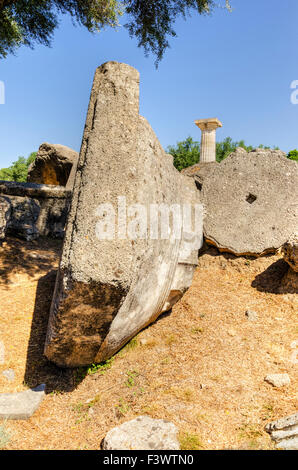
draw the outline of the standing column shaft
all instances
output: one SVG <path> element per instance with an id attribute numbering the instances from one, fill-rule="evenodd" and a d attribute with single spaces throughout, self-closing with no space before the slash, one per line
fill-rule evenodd
<path id="1" fill-rule="evenodd" d="M 200 162 L 216 162 L 216 130 L 218 127 L 222 127 L 222 123 L 216 118 L 212 118 L 210 119 L 204 119 L 196 121 L 195 120 L 195 124 L 201 129 L 202 133 L 201 141 L 200 158 Z"/>
<path id="2" fill-rule="evenodd" d="M 200 162 L 211 162 L 216 160 L 216 130 L 203 130 L 202 133 L 201 143 L 200 158 Z"/>

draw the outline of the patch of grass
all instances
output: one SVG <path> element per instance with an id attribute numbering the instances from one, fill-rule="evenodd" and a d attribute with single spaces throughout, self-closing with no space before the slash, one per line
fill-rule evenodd
<path id="1" fill-rule="evenodd" d="M 114 357 L 111 358 L 98 364 L 92 364 L 87 370 L 87 375 L 92 375 L 99 372 L 102 375 L 108 370 L 112 367 L 114 361 Z"/>
<path id="2" fill-rule="evenodd" d="M 84 403 L 80 402 L 77 403 L 73 405 L 72 406 L 73 411 L 77 414 L 77 418 L 75 424 L 80 424 L 83 420 L 87 418 L 88 414 L 87 412 L 88 410 L 88 405 Z"/>
<path id="3" fill-rule="evenodd" d="M 5 428 L 5 426 L 4 425 L 0 425 L 0 449 L 4 449 L 10 440 L 10 436 Z"/>
<path id="4" fill-rule="evenodd" d="M 167 356 L 168 357 L 164 357 L 161 361 L 160 363 L 163 365 L 166 365 L 170 363 L 171 358 Z"/>
<path id="5" fill-rule="evenodd" d="M 177 336 L 173 334 L 170 335 L 166 337 L 168 338 L 165 339 L 165 343 L 169 346 L 170 346 L 175 343 L 177 342 Z"/>
<path id="6" fill-rule="evenodd" d="M 203 328 L 196 326 L 195 326 L 191 328 L 191 333 L 194 334 L 198 334 L 203 333 Z"/>
<path id="7" fill-rule="evenodd" d="M 133 350 L 140 345 L 139 344 L 138 336 L 136 336 L 130 340 L 116 355 L 116 356 L 123 357 L 123 355 Z"/>
<path id="8" fill-rule="evenodd" d="M 126 374 L 128 378 L 126 382 L 125 383 L 126 386 L 130 388 L 134 386 L 135 384 L 135 380 L 139 375 L 138 371 L 134 370 L 132 371 L 127 371 Z"/>
<path id="9" fill-rule="evenodd" d="M 149 348 L 148 349 L 154 348 L 157 344 L 157 341 L 154 339 L 150 339 L 143 345 L 141 345 L 145 348 Z"/>
<path id="10" fill-rule="evenodd" d="M 204 448 L 204 446 L 201 441 L 200 437 L 196 434 L 187 432 L 182 432 L 179 434 L 179 438 L 180 446 L 181 450 L 199 450 L 203 448 Z"/>
<path id="11" fill-rule="evenodd" d="M 87 367 L 80 367 L 75 370 L 74 375 L 75 380 L 76 384 L 80 383 L 87 375 L 92 375 L 98 373 L 102 374 L 101 375 L 105 374 L 107 370 L 109 370 L 112 366 L 115 359 L 114 355 L 113 357 L 107 360 L 97 364 L 92 364 L 91 366 Z"/>
<path id="12" fill-rule="evenodd" d="M 99 394 L 97 394 L 91 401 L 87 403 L 87 407 L 90 408 L 94 406 L 101 401 L 101 395 Z"/>
<path id="13" fill-rule="evenodd" d="M 194 401 L 195 396 L 195 392 L 193 389 L 189 388 L 184 388 L 186 389 L 174 387 L 170 387 L 169 389 L 164 390 L 164 393 L 167 394 L 174 396 L 177 399 L 186 402 L 190 402 Z"/>
<path id="14" fill-rule="evenodd" d="M 272 419 L 272 418 L 274 415 L 274 408 L 272 404 L 271 403 L 267 403 L 262 406 L 262 418 L 263 420 L 267 420 Z"/>
<path id="15" fill-rule="evenodd" d="M 249 424 L 244 424 L 239 428 L 240 430 L 239 437 L 243 439 L 245 439 L 249 438 L 253 441 L 262 436 L 263 434 L 259 429 L 257 425 Z"/>
<path id="16" fill-rule="evenodd" d="M 119 403 L 115 406 L 116 410 L 119 414 L 120 416 L 124 416 L 129 412 L 130 408 L 129 404 L 122 398 L 120 398 Z"/>
<path id="17" fill-rule="evenodd" d="M 250 440 L 248 443 L 248 447 L 251 449 L 257 450 L 258 448 L 259 450 L 260 445 L 258 441 L 256 440 Z"/>
<path id="18" fill-rule="evenodd" d="M 199 422 L 203 422 L 207 423 L 209 422 L 209 418 L 207 414 L 203 413 L 198 413 L 196 414 L 196 418 Z"/>
<path id="19" fill-rule="evenodd" d="M 155 417 L 158 415 L 158 417 L 162 417 L 163 413 L 163 409 L 161 405 L 157 403 L 152 403 L 154 404 L 148 405 L 142 408 L 142 413 L 147 414 L 150 416 Z"/>

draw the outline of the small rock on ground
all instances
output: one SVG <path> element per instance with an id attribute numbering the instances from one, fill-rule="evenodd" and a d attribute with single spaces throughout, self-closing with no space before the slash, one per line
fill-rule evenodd
<path id="1" fill-rule="evenodd" d="M 43 384 L 33 389 L 27 390 L 23 392 L 7 394 L 0 394 L 0 419 L 12 419 L 17 420 L 26 419 L 30 418 L 33 414 L 38 408 L 44 397 L 45 393 L 45 385 Z"/>
<path id="2" fill-rule="evenodd" d="M 246 310 L 245 314 L 248 320 L 252 321 L 256 321 L 258 319 L 258 315 L 257 312 L 256 312 L 252 310 L 248 309 L 249 310 Z"/>
<path id="3" fill-rule="evenodd" d="M 104 440 L 102 445 L 104 450 L 179 450 L 180 446 L 177 437 L 177 429 L 175 425 L 169 421 L 153 419 L 148 416 L 140 416 L 137 418 L 127 422 L 109 431 Z"/>
<path id="4" fill-rule="evenodd" d="M 267 382 L 277 388 L 279 388 L 290 384 L 290 378 L 288 374 L 269 374 L 263 379 Z"/>
<path id="5" fill-rule="evenodd" d="M 15 373 L 13 369 L 9 369 L 4 371 L 3 370 L 2 374 L 7 380 L 11 382 L 14 381 L 15 375 Z"/>

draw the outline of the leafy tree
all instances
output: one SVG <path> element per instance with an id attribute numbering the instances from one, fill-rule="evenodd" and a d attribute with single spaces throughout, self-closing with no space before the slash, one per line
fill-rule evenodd
<path id="1" fill-rule="evenodd" d="M 298 150 L 296 149 L 291 151 L 290 151 L 287 156 L 287 158 L 289 158 L 291 160 L 298 161 Z"/>
<path id="2" fill-rule="evenodd" d="M 223 0 L 223 5 L 218 5 L 218 1 L 214 0 L 0 0 L 0 58 L 12 53 L 22 44 L 32 47 L 35 42 L 49 46 L 58 23 L 58 14 L 70 14 L 74 22 L 85 27 L 91 32 L 96 32 L 107 26 L 116 27 L 120 16 L 124 13 L 128 16 L 128 22 L 125 26 L 131 35 L 137 38 L 139 47 L 143 47 L 146 53 L 152 51 L 157 57 L 157 62 L 161 59 L 165 50 L 169 45 L 167 36 L 177 36 L 172 26 L 179 15 L 184 17 L 194 11 L 200 14 L 210 14 L 217 5 L 231 10 L 229 0 Z"/>
<path id="3" fill-rule="evenodd" d="M 184 168 L 191 166 L 199 162 L 200 154 L 200 143 L 193 141 L 191 137 L 188 137 L 185 141 L 179 142 L 174 146 L 170 146 L 167 148 L 167 152 L 174 156 L 174 166 L 180 171 Z M 255 148 L 251 145 L 247 146 L 244 140 L 236 141 L 234 142 L 231 137 L 227 137 L 221 142 L 216 142 L 216 160 L 219 162 L 226 158 L 239 147 L 243 148 L 248 152 L 252 151 Z M 265 146 L 261 144 L 258 148 L 270 149 L 270 147 Z M 274 147 L 274 149 L 278 150 L 278 147 Z"/>
<path id="4" fill-rule="evenodd" d="M 26 182 L 27 180 L 28 166 L 33 162 L 36 157 L 37 152 L 32 152 L 27 159 L 24 157 L 19 157 L 17 161 L 13 162 L 13 163 L 10 167 L 6 168 L 0 170 L 0 180 L 13 181 L 22 182 Z"/>
<path id="5" fill-rule="evenodd" d="M 200 155 L 200 146 L 199 142 L 193 141 L 192 137 L 188 137 L 185 141 L 177 142 L 176 146 L 169 146 L 166 151 L 174 157 L 174 165 L 180 172 L 184 168 L 191 166 L 198 163 Z"/>

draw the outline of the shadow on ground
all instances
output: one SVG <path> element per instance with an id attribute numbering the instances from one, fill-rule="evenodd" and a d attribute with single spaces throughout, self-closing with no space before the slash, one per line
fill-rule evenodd
<path id="1" fill-rule="evenodd" d="M 75 379 L 76 375 L 75 370 L 58 368 L 56 365 L 47 360 L 43 352 L 47 329 L 50 307 L 54 289 L 57 271 L 53 270 L 39 280 L 36 293 L 35 305 L 27 354 L 25 376 L 24 380 L 27 386 L 34 387 L 42 383 L 46 383 L 46 393 L 50 393 L 54 391 L 69 392 L 73 391 L 79 383 Z"/>
<path id="2" fill-rule="evenodd" d="M 0 247 L 1 262 L 0 267 L 0 274 L 1 282 L 8 285 L 11 284 L 10 276 L 15 272 L 19 273 L 25 273 L 31 277 L 34 277 L 42 271 L 46 272 L 52 269 L 53 260 L 54 258 L 53 251 L 58 252 L 60 251 L 62 244 L 61 240 L 57 240 L 41 239 L 29 242 L 12 237 L 8 237 Z M 40 253 L 41 242 L 42 244 L 42 253 Z"/>
<path id="3" fill-rule="evenodd" d="M 276 294 L 280 294 L 280 288 L 282 280 L 288 271 L 289 267 L 287 263 L 283 259 L 279 259 L 268 267 L 265 271 L 257 275 L 251 285 L 259 291 L 262 292 L 272 293 Z"/>

